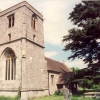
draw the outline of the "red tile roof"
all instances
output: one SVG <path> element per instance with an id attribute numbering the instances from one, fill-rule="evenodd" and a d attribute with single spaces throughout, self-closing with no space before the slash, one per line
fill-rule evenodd
<path id="1" fill-rule="evenodd" d="M 74 72 L 68 72 L 66 73 L 60 73 L 57 83 L 58 84 L 67 84 L 68 81 L 70 77 L 73 73 Z"/>
<path id="2" fill-rule="evenodd" d="M 45 60 L 47 60 L 47 70 L 49 71 L 62 72 L 62 73 L 69 72 L 73 72 L 67 67 L 69 66 L 67 66 L 63 63 L 53 60 L 49 58 L 45 57 Z"/>
<path id="3" fill-rule="evenodd" d="M 68 80 L 70 76 L 73 72 L 68 68 L 68 66 L 63 63 L 53 60 L 49 58 L 45 57 L 45 59 L 47 62 L 47 70 L 50 71 L 60 72 L 59 77 L 57 83 L 58 84 L 67 84 Z"/>

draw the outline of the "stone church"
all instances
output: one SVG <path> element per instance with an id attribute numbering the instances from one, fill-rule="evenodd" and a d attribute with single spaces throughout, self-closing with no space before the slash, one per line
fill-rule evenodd
<path id="1" fill-rule="evenodd" d="M 46 95 L 53 94 L 54 92 L 57 88 L 62 88 L 62 86 L 66 84 L 66 82 L 61 80 L 60 77 L 62 73 L 68 72 L 70 73 L 71 71 L 65 64 L 58 62 L 48 58 L 44 57 L 44 44 L 43 25 L 43 18 L 42 14 L 38 12 L 38 11 L 25 1 L 22 2 L 11 7 L 5 10 L 0 12 L 0 38 L 1 36 L 0 43 L 0 91 L 0 95 L 11 96 L 16 96 L 18 92 L 19 87 L 20 88 L 21 94 L 21 99 L 24 100 L 28 100 L 28 98 Z"/>

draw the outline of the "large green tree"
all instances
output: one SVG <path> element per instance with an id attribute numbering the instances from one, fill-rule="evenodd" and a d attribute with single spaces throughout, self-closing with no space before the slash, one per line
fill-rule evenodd
<path id="1" fill-rule="evenodd" d="M 77 28 L 73 28 L 69 30 L 69 35 L 64 36 L 63 38 L 63 42 L 67 44 L 65 46 L 64 49 L 66 51 L 71 50 L 72 53 L 70 57 L 67 58 L 69 59 L 73 59 L 78 58 L 82 59 L 85 63 L 87 63 L 89 67 L 94 68 L 98 68 L 100 65 L 100 1 L 82 1 L 81 3 L 77 4 L 73 10 L 70 14 L 69 18 L 73 23 L 73 24 L 77 26 Z"/>
<path id="2" fill-rule="evenodd" d="M 100 83 L 99 79 L 100 81 L 100 71 L 96 71 L 91 69 L 92 68 L 86 68 L 82 69 L 76 71 L 78 72 L 75 73 L 70 77 L 68 81 L 68 85 L 70 86 L 75 83 L 79 85 L 81 87 L 83 87 L 83 89 L 88 88 L 92 88 L 96 85 L 100 86 L 100 85 L 97 85 Z"/>

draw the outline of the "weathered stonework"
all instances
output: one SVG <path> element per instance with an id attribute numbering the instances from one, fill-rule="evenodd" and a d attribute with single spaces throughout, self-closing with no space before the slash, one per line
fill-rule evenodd
<path id="1" fill-rule="evenodd" d="M 48 95 L 48 76 L 46 64 L 44 56 L 44 44 L 43 25 L 43 16 L 36 10 L 30 5 L 26 2 L 24 1 L 8 9 L 1 12 L 0 13 L 0 37 L 2 37 L 0 40 L 0 67 L 1 65 L 0 74 L 1 72 L 0 81 L 0 95 L 4 95 L 7 94 L 7 96 L 13 96 L 17 95 L 18 89 L 20 86 L 21 88 L 21 98 L 22 100 L 26 100 L 29 98 L 44 95 Z M 16 71 L 15 80 L 5 80 L 6 68 L 6 61 L 3 56 L 4 56 L 4 53 L 7 49 L 12 50 L 16 56 Z M 8 27 L 9 23 L 8 16 L 12 15 L 13 13 L 14 15 L 14 26 L 12 27 Z M 35 29 L 31 26 L 31 22 L 32 16 L 34 13 L 36 14 L 37 18 L 36 17 Z M 9 42 L 9 34 L 11 34 L 11 39 Z M 33 35 L 35 35 L 35 38 L 33 42 L 33 39 Z"/>
<path id="2" fill-rule="evenodd" d="M 59 73 L 56 72 L 52 72 L 50 71 L 48 73 L 49 74 L 49 92 L 50 94 L 54 94 L 56 89 L 57 90 L 57 85 L 56 86 L 59 77 Z M 55 76 L 53 77 L 53 80 L 51 79 L 51 75 Z M 54 81 L 52 82 L 52 81 Z"/>

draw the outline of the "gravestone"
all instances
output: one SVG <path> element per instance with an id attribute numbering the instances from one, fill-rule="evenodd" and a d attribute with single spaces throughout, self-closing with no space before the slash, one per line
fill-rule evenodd
<path id="1" fill-rule="evenodd" d="M 64 86 L 63 87 L 62 91 L 64 96 L 64 100 L 70 100 L 70 96 L 69 89 Z"/>

